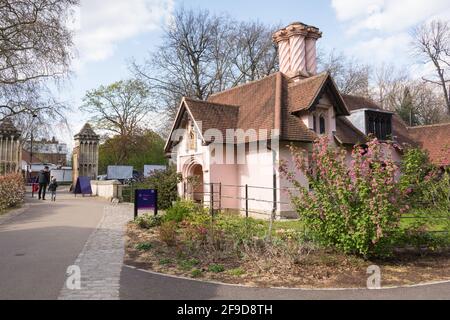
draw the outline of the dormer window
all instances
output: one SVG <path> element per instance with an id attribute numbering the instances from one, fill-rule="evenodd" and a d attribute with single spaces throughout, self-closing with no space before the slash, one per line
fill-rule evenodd
<path id="1" fill-rule="evenodd" d="M 366 110 L 366 122 L 367 134 L 371 134 L 380 140 L 389 140 L 392 136 L 392 113 L 374 111 L 370 110 Z"/>

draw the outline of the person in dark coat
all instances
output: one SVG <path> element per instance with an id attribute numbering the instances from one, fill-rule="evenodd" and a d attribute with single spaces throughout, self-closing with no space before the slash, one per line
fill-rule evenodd
<path id="1" fill-rule="evenodd" d="M 50 183 L 48 187 L 48 191 L 52 192 L 51 193 L 51 201 L 56 201 L 56 192 L 58 185 L 57 183 L 57 179 L 55 177 L 51 177 L 51 179 Z"/>
<path id="2" fill-rule="evenodd" d="M 49 168 L 47 165 L 44 169 L 39 172 L 38 177 L 39 188 L 38 195 L 39 201 L 42 197 L 42 200 L 45 200 L 46 191 L 47 187 L 50 182 L 50 173 Z"/>

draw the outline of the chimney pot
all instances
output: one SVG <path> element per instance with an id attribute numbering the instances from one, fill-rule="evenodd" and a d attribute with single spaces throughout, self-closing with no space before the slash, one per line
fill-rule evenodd
<path id="1" fill-rule="evenodd" d="M 317 73 L 316 41 L 322 36 L 322 34 L 319 29 L 313 26 L 310 26 L 300 22 L 295 22 L 282 29 L 274 33 L 273 37 L 273 41 L 278 44 L 279 49 L 280 71 L 292 78 L 306 77 Z"/>

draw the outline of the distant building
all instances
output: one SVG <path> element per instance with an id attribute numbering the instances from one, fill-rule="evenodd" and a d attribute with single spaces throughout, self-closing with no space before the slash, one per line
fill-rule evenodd
<path id="1" fill-rule="evenodd" d="M 96 180 L 98 173 L 98 165 L 99 143 L 99 137 L 88 123 L 86 123 L 78 134 L 74 136 L 75 142 L 75 146 L 73 152 L 72 164 L 73 168 L 73 183 L 75 183 L 80 176 L 84 177 L 88 177 L 93 180 Z"/>
<path id="2" fill-rule="evenodd" d="M 1 175 L 15 172 L 19 172 L 21 168 L 21 153 L 20 142 L 21 132 L 15 127 L 10 119 L 6 117 L 0 124 L 0 173 Z"/>
<path id="3" fill-rule="evenodd" d="M 53 164 L 57 166 L 67 166 L 67 161 L 68 149 L 67 144 L 58 142 L 53 136 L 52 140 L 45 139 L 33 141 L 33 149 L 32 160 L 31 157 L 31 141 L 26 141 L 23 146 L 22 156 L 22 160 L 28 164 L 32 163 Z"/>

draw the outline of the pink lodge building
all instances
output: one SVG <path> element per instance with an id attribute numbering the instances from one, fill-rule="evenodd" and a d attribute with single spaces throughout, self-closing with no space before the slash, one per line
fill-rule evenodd
<path id="1" fill-rule="evenodd" d="M 399 147 L 394 150 L 393 158 L 400 162 L 403 144 L 416 144 L 402 120 L 394 113 L 383 110 L 375 103 L 363 97 L 342 95 L 329 73 L 317 73 L 316 42 L 322 35 L 318 28 L 299 23 L 294 23 L 274 33 L 273 40 L 278 44 L 280 71 L 257 81 L 247 83 L 212 95 L 206 102 L 183 97 L 165 149 L 167 155 L 171 157 L 185 181 L 190 177 L 195 177 L 198 183 L 191 187 L 185 182 L 178 185 L 179 195 L 212 204 L 217 208 L 243 212 L 247 208 L 250 213 L 267 215 L 274 211 L 280 217 L 295 217 L 286 189 L 291 186 L 277 171 L 281 160 L 293 167 L 289 146 L 293 144 L 309 152 L 314 141 L 319 135 L 326 135 L 333 144 L 347 148 L 350 153 L 354 145 L 365 143 L 369 134 L 373 134 L 381 140 L 392 139 Z M 302 172 L 297 172 L 297 179 L 307 186 L 307 182 Z"/>

